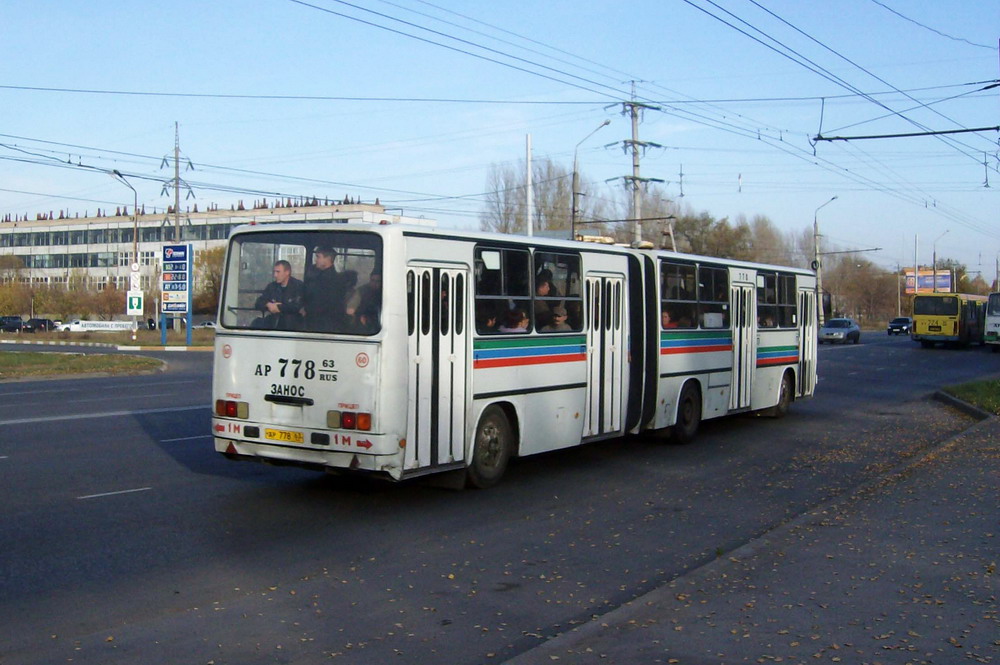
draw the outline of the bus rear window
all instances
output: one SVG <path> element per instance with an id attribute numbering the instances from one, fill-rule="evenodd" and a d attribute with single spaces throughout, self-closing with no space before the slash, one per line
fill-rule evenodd
<path id="1" fill-rule="evenodd" d="M 915 315 L 948 316 L 954 316 L 958 314 L 958 298 L 951 296 L 945 297 L 923 296 L 914 296 L 913 310 Z"/>
<path id="2" fill-rule="evenodd" d="M 271 232 L 238 234 L 232 238 L 225 274 L 220 322 L 224 328 L 256 329 L 370 335 L 381 330 L 382 294 L 382 241 L 379 235 L 360 232 L 312 231 Z"/>

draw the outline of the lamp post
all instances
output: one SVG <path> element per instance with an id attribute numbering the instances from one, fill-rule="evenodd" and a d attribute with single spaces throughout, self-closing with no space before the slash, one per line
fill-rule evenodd
<path id="1" fill-rule="evenodd" d="M 577 143 L 574 149 L 571 202 L 571 239 L 575 241 L 575 228 L 577 216 L 577 196 L 579 184 L 578 159 L 577 156 L 580 145 L 604 127 L 610 124 L 610 119 L 605 119 L 600 125 Z"/>
<path id="2" fill-rule="evenodd" d="M 939 240 L 951 230 L 946 230 L 935 239 L 932 245 L 932 292 L 937 293 L 937 278 L 936 255 L 936 242 Z"/>
<path id="3" fill-rule="evenodd" d="M 822 296 L 822 274 L 819 248 L 818 211 L 839 197 L 835 195 L 816 209 L 814 213 L 814 257 L 813 266 L 816 273 L 816 284 L 818 323 L 821 327 L 824 323 L 824 310 Z"/>
<path id="4" fill-rule="evenodd" d="M 139 284 L 139 264 L 137 250 L 138 238 L 138 220 L 137 193 L 134 188 L 117 169 L 112 171 L 112 176 L 132 190 L 134 197 L 134 204 L 132 213 L 133 221 L 133 249 L 130 276 L 130 287 L 126 293 L 131 290 L 131 286 Z M 138 324 L 134 314 L 133 316 L 132 341 L 136 341 Z"/>

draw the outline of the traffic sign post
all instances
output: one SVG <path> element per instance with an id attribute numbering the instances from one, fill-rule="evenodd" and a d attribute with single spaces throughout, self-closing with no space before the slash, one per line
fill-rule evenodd
<path id="1" fill-rule="evenodd" d="M 130 290 L 127 294 L 127 310 L 126 314 L 132 316 L 142 316 L 144 312 L 144 302 L 143 304 L 144 295 L 142 291 L 134 290 Z"/>

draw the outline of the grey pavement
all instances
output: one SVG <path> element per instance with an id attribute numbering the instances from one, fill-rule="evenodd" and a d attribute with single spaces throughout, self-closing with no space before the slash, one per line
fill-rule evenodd
<path id="1" fill-rule="evenodd" d="M 616 663 L 698 665 L 733 663 L 842 663 L 847 664 L 1000 663 L 1000 418 L 987 418 L 878 480 L 812 510 L 629 603 L 507 661 L 508 665 Z"/>

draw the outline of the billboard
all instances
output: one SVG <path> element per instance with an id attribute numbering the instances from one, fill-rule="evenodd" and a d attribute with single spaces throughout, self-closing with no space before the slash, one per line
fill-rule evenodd
<path id="1" fill-rule="evenodd" d="M 917 274 L 917 286 L 920 293 L 927 293 L 935 291 L 940 292 L 952 292 L 952 276 L 950 270 L 937 270 L 936 275 L 936 290 L 935 287 L 935 271 L 931 269 L 920 269 Z M 905 271 L 905 293 L 910 294 L 915 293 L 914 288 L 914 271 L 911 269 Z"/>

